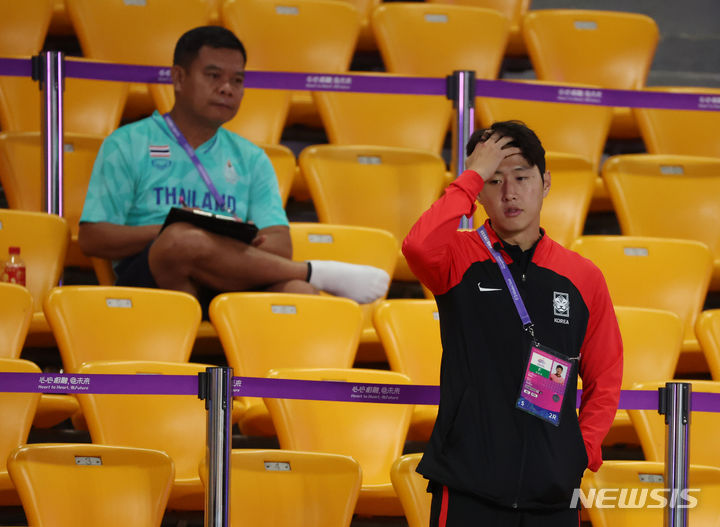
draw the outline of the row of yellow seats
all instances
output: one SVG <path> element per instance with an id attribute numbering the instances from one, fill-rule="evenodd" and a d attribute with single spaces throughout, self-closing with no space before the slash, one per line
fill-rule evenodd
<path id="1" fill-rule="evenodd" d="M 401 453 L 413 405 L 381 405 L 267 398 L 267 403 L 278 431 L 281 449 L 351 455 L 359 464 L 363 473 L 358 502 L 353 506 L 356 513 L 367 515 L 400 515 L 404 512 L 410 521 L 413 514 L 423 514 L 422 510 L 409 511 L 398 475 L 405 463 L 413 463 L 412 459 L 397 460 Z M 97 443 L 166 451 L 175 462 L 176 471 L 168 507 L 177 510 L 199 510 L 203 507 L 200 464 L 204 454 L 203 403 L 192 397 L 110 395 L 100 396 L 86 394 L 79 397 L 87 415 L 93 440 Z M 404 384 L 409 381 L 407 377 L 389 372 L 363 370 L 317 369 L 313 370 L 276 370 L 269 373 L 273 378 Z M 654 467 L 653 473 L 662 468 L 665 434 L 663 418 L 652 410 L 632 410 L 633 421 L 641 432 L 643 450 L 648 461 L 636 466 Z M 715 413 L 693 415 L 690 452 L 692 465 L 720 466 L 714 440 L 717 418 Z M 87 363 L 79 373 L 104 373 L 127 374 L 169 373 L 189 375 L 202 371 L 203 365 L 155 363 L 106 363 Z M 617 470 L 616 462 L 608 461 L 597 475 L 587 473 L 582 487 L 587 496 L 589 487 L 604 488 L 608 471 Z M 693 391 L 720 393 L 718 383 L 693 381 Z M 663 383 L 648 383 L 633 386 L 637 389 L 653 391 Z M 423 492 L 415 497 L 415 507 L 430 500 Z M 37 394 L 13 394 L 14 398 L 37 399 Z M 26 371 L 11 368 L 5 359 L 2 371 Z M 692 478 L 692 485 L 695 489 L 701 481 Z M 366 430 L 372 430 L 372 440 L 367 440 Z M 422 482 L 416 474 L 412 487 Z M 126 426 L 131 419 L 138 428 Z M 15 424 L 7 419 L 8 430 Z M 280 459 L 265 455 L 277 463 Z M 143 414 L 151 417 L 146 423 Z"/>
<path id="2" fill-rule="evenodd" d="M 18 485 L 27 517 L 32 524 L 51 523 L 60 527 L 102 525 L 135 525 L 139 527 L 158 525 L 162 519 L 173 474 L 173 461 L 162 452 L 131 448 L 94 445 L 67 444 L 63 445 L 27 445 L 12 452 L 9 463 L 11 472 Z M 357 462 L 348 456 L 279 450 L 232 450 L 230 458 L 229 526 L 267 523 L 280 527 L 311 523 L 344 526 L 350 526 L 361 480 L 361 469 Z M 592 503 L 586 510 L 594 527 L 660 525 L 664 512 L 656 496 L 669 497 L 663 483 L 664 463 L 640 461 L 607 461 L 597 473 L 588 473 L 581 484 L 582 498 Z M 415 470 L 421 454 L 409 454 L 399 458 L 392 466 L 392 481 L 400 498 L 409 527 L 425 527 L 430 519 L 430 496 L 426 491 L 426 482 Z M 688 473 L 693 489 L 689 495 L 697 505 L 688 511 L 694 525 L 712 525 L 718 514 L 720 468 L 690 465 Z M 611 498 L 628 503 L 628 497 L 637 507 L 602 507 L 599 498 L 604 488 Z M 57 493 L 57 484 L 61 481 L 70 488 L 85 487 L 82 493 Z M 91 460 L 102 459 L 103 463 L 90 469 L 75 462 L 77 458 Z M 620 497 L 618 489 L 624 489 L 628 494 Z M 80 510 L 85 521 L 77 523 Z M 276 500 L 279 492 L 284 499 Z"/>

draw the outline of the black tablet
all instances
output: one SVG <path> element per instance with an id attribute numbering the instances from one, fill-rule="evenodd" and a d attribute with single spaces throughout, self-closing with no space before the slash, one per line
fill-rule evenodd
<path id="1" fill-rule="evenodd" d="M 169 212 L 162 227 L 163 229 L 169 225 L 176 222 L 187 222 L 214 233 L 234 238 L 247 244 L 251 243 L 257 234 L 258 228 L 253 224 L 243 222 L 229 216 L 224 216 L 197 209 L 172 207 Z"/>

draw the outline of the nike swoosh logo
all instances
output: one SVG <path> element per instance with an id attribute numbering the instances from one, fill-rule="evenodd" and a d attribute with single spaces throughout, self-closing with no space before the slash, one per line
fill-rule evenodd
<path id="1" fill-rule="evenodd" d="M 499 291 L 502 289 L 496 288 L 488 288 L 482 287 L 480 283 L 478 283 L 478 287 L 480 292 L 488 292 L 495 291 Z"/>

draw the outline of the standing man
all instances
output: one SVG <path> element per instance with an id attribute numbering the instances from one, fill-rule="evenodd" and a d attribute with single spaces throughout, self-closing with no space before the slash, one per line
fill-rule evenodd
<path id="1" fill-rule="evenodd" d="M 382 269 L 331 261 L 293 262 L 288 223 L 271 163 L 261 148 L 220 126 L 235 116 L 243 96 L 246 58 L 245 48 L 230 30 L 212 25 L 189 30 L 177 41 L 172 70 L 175 104 L 168 115 L 154 115 L 118 129 L 105 140 L 96 159 L 80 223 L 79 244 L 87 255 L 114 260 L 118 285 L 164 288 L 188 292 L 199 298 L 205 309 L 215 294 L 231 291 L 260 290 L 315 294 L 320 289 L 361 302 L 371 302 L 385 294 L 390 278 Z M 249 244 L 204 230 L 182 221 L 160 229 L 172 206 L 186 206 L 238 217 L 259 227 L 258 236 Z"/>
<path id="2" fill-rule="evenodd" d="M 586 468 L 596 471 L 602 463 L 601 443 L 611 425 L 618 405 L 622 374 L 622 344 L 614 311 L 602 273 L 589 261 L 553 241 L 539 225 L 542 202 L 550 189 L 550 173 L 545 170 L 545 151 L 534 132 L 518 121 L 495 123 L 488 129 L 474 132 L 467 145 L 466 169 L 414 226 L 403 243 L 403 251 L 412 270 L 435 295 L 440 316 L 443 351 L 440 385 L 441 395 L 438 418 L 418 471 L 430 480 L 428 489 L 432 494 L 431 526 L 469 526 L 578 527 L 578 510 L 570 508 L 571 497 Z M 474 213 L 476 197 L 490 218 L 479 231 L 458 231 L 460 218 Z M 552 364 L 564 365 L 564 383 L 551 381 Z M 578 417 L 575 409 L 578 372 L 584 388 Z"/>

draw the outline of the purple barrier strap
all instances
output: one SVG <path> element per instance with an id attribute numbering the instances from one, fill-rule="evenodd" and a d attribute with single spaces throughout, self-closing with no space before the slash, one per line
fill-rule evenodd
<path id="1" fill-rule="evenodd" d="M 5 76 L 9 76 L 32 77 L 32 70 L 31 59 L 11 58 L 0 58 L 0 75 Z"/>
<path id="2" fill-rule="evenodd" d="M 160 395 L 198 395 L 198 377 L 193 375 L 121 374 L 64 374 L 0 372 L 0 392 L 51 393 L 137 394 Z M 250 377 L 234 377 L 232 391 L 234 396 L 266 397 L 336 401 L 392 403 L 401 404 L 439 404 L 439 386 L 417 385 L 405 385 L 277 379 Z M 620 398 L 619 409 L 657 410 L 659 392 L 646 390 L 622 390 Z M 720 394 L 697 392 L 692 394 L 692 411 L 720 412 Z M 578 390 L 576 405 L 580 404 L 582 390 Z"/>
<path id="3" fill-rule="evenodd" d="M 485 80 L 476 80 L 476 96 L 536 101 L 619 107 L 720 111 L 720 95 L 696 93 L 692 94 L 645 91 L 586 88 L 550 85 L 503 81 Z"/>
<path id="4" fill-rule="evenodd" d="M 100 80 L 168 84 L 172 83 L 170 67 L 118 64 L 65 60 L 66 77 Z"/>
<path id="5" fill-rule="evenodd" d="M 198 395 L 198 377 L 185 375 L 167 375 L 145 374 L 133 375 L 95 374 L 83 375 L 79 374 L 21 373 L 0 372 L 0 392 L 80 393 L 111 394 L 137 394 Z"/>
<path id="6" fill-rule="evenodd" d="M 720 393 L 708 393 L 699 392 L 691 394 L 691 411 L 710 412 L 720 412 Z"/>
<path id="7" fill-rule="evenodd" d="M 304 90 L 321 91 L 337 91 L 371 93 L 405 94 L 418 95 L 446 95 L 446 80 L 442 78 L 414 77 L 403 77 L 371 75 L 301 73 L 260 71 L 246 71 L 245 87 L 252 88 Z"/>
<path id="8" fill-rule="evenodd" d="M 249 377 L 233 377 L 233 396 L 246 396 L 334 401 L 369 402 L 405 404 L 438 404 L 439 398 L 439 386 L 411 385 L 397 385 L 347 382 L 276 379 Z"/>

